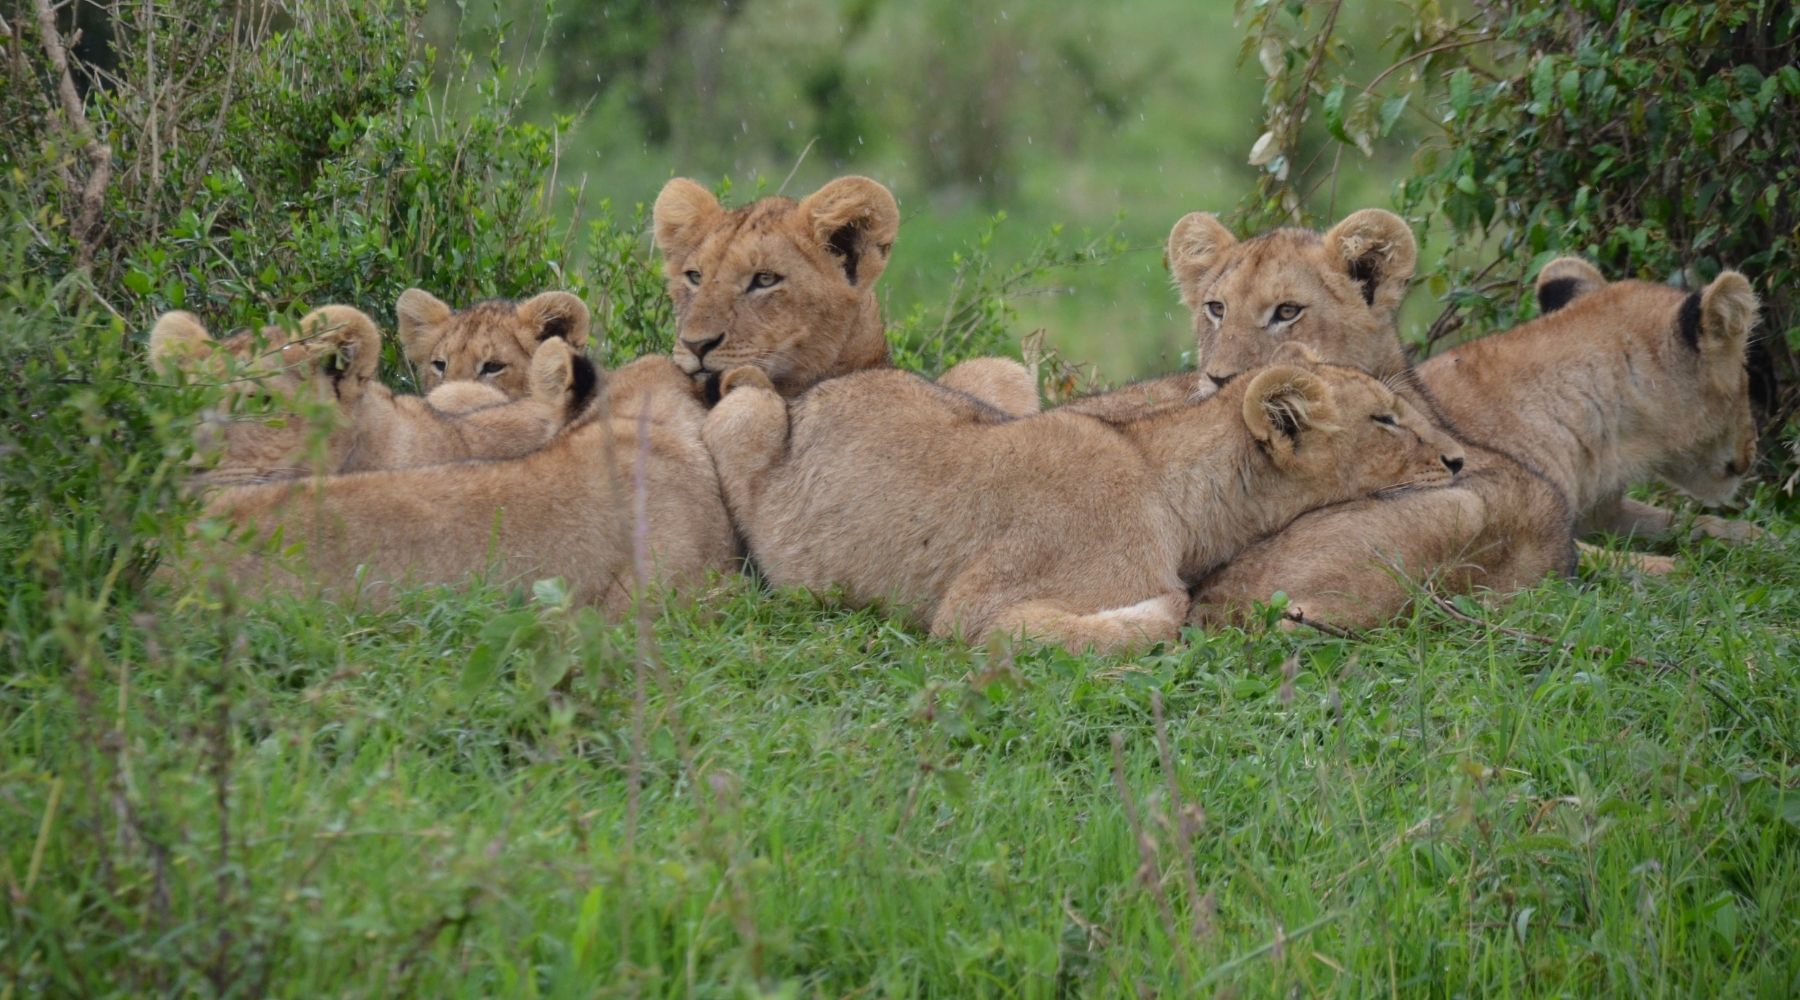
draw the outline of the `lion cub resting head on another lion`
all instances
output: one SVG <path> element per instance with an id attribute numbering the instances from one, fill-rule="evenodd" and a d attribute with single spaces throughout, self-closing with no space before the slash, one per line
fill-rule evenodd
<path id="1" fill-rule="evenodd" d="M 210 499 L 206 514 L 249 531 L 249 549 L 197 541 L 200 564 L 218 568 L 252 596 L 273 591 L 357 596 L 382 603 L 405 584 L 461 584 L 484 574 L 493 582 L 563 578 L 573 599 L 618 613 L 631 606 L 638 538 L 637 492 L 643 490 L 644 554 L 651 582 L 680 590 L 735 567 L 739 548 L 721 498 L 713 465 L 698 437 L 705 412 L 686 377 L 667 357 L 649 355 L 603 378 L 604 391 L 544 447 L 519 458 L 341 475 L 222 490 Z M 298 551 L 271 552 L 266 541 L 273 535 Z"/>
<path id="2" fill-rule="evenodd" d="M 196 433 L 197 486 L 210 487 L 275 481 L 309 475 L 419 466 L 476 458 L 506 458 L 530 453 L 543 445 L 588 402 L 596 383 L 593 366 L 560 342 L 543 346 L 532 368 L 530 397 L 513 403 L 493 388 L 475 385 L 448 386 L 427 398 L 396 394 L 377 379 L 381 335 L 368 316 L 349 306 L 326 306 L 303 317 L 292 338 L 278 325 L 216 342 L 193 314 L 176 311 L 160 317 L 150 336 L 151 362 L 166 371 L 227 380 L 222 402 L 204 413 Z"/>
<path id="3" fill-rule="evenodd" d="M 1291 617 L 1355 628 L 1381 624 L 1400 612 L 1413 595 L 1406 578 L 1429 580 L 1436 589 L 1462 593 L 1480 585 L 1502 593 L 1534 583 L 1553 567 L 1521 555 L 1533 543 L 1531 526 L 1516 517 L 1538 485 L 1553 490 L 1589 521 L 1625 516 L 1653 529 L 1668 525 L 1669 513 L 1620 499 L 1632 483 L 1655 477 L 1709 505 L 1733 497 L 1753 461 L 1756 435 L 1748 398 L 1746 348 L 1759 306 L 1746 278 L 1730 270 L 1694 293 L 1638 281 L 1605 282 L 1590 265 L 1569 258 L 1547 264 L 1539 284 L 1547 314 L 1522 326 L 1464 344 L 1421 365 L 1417 374 L 1442 414 L 1470 440 L 1504 445 L 1514 466 L 1533 470 L 1531 480 L 1479 462 L 1480 449 L 1471 448 L 1471 467 L 1454 489 L 1418 491 L 1311 512 L 1199 584 L 1193 609 L 1198 621 L 1236 621 L 1277 591 L 1286 593 Z M 1555 541 L 1570 537 L 1566 520 Z"/>
<path id="4" fill-rule="evenodd" d="M 1303 360 L 1271 366 L 1232 380 L 1208 401 L 1174 403 L 1121 421 L 1062 411 L 1015 419 L 972 397 L 895 370 L 863 372 L 822 383 L 789 405 L 756 369 L 736 369 L 723 380 L 724 398 L 709 415 L 702 432 L 734 518 L 759 565 L 774 585 L 841 589 L 855 605 L 888 601 L 908 609 L 936 635 L 1022 634 L 1101 652 L 1176 637 L 1187 607 L 1187 581 L 1219 565 L 1239 549 L 1314 507 L 1392 487 L 1449 481 L 1462 464 L 1460 448 L 1377 380 L 1351 369 L 1316 364 Z"/>
<path id="5" fill-rule="evenodd" d="M 590 321 L 588 306 L 569 292 L 549 291 L 520 302 L 493 298 L 456 311 L 423 289 L 411 288 L 402 293 L 396 304 L 399 337 L 405 356 L 418 372 L 419 387 L 428 393 L 447 383 L 472 382 L 493 387 L 510 399 L 530 395 L 531 358 L 542 344 L 559 339 L 580 353 L 588 341 Z"/>

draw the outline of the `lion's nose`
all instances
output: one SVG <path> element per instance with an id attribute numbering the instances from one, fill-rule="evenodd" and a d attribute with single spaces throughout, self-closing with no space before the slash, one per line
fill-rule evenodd
<path id="1" fill-rule="evenodd" d="M 693 339 L 681 338 L 681 345 L 692 353 L 698 359 L 703 360 L 706 354 L 718 346 L 725 338 L 725 334 L 719 334 L 713 337 L 702 339 Z"/>
<path id="2" fill-rule="evenodd" d="M 1458 474 L 1464 466 L 1464 458 L 1460 456 L 1443 455 L 1440 460 L 1452 475 Z"/>

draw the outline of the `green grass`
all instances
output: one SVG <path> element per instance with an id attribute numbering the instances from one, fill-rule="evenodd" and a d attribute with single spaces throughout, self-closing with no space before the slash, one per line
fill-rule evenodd
<path id="1" fill-rule="evenodd" d="M 1800 985 L 1800 708 L 1795 563 L 1782 545 L 1687 547 L 1676 577 L 1639 581 L 1607 566 L 1536 588 L 1474 626 L 1432 609 L 1356 643 L 1310 633 L 1206 634 L 1132 660 L 1095 661 L 1044 649 L 972 649 L 930 641 L 888 619 L 733 580 L 653 628 L 654 663 L 640 662 L 632 630 L 526 594 L 423 592 L 380 614 L 293 602 L 209 609 L 200 595 L 159 592 L 96 609 L 67 593 L 35 594 L 61 616 L 42 636 L 7 633 L 17 663 L 0 690 L 0 852 L 10 904 L 0 910 L 0 963 L 9 995 L 136 993 L 515 995 L 1054 995 L 1205 994 L 1786 995 Z M 1751 513 L 1792 541 L 1767 492 Z M 1173 769 L 1160 765 L 1156 700 Z"/>
<path id="2" fill-rule="evenodd" d="M 1676 576 L 1643 580 L 1604 564 L 1494 606 L 1431 607 L 1353 642 L 1309 632 L 1218 632 L 1125 660 L 934 642 L 886 617 L 733 578 L 638 633 L 557 601 L 555 587 L 417 592 L 381 612 L 287 600 L 243 605 L 224 593 L 144 579 L 155 548 L 181 538 L 192 511 L 170 501 L 200 391 L 162 389 L 140 361 L 146 299 L 118 319 L 76 275 L 43 272 L 24 224 L 0 245 L 0 343 L 8 404 L 0 420 L 0 1000 L 30 995 L 469 996 L 1795 995 L 1800 985 L 1800 601 L 1793 499 L 1763 485 L 1747 512 L 1777 536 L 1765 545 L 1685 544 Z M 1249 188 L 1259 80 L 1222 49 L 1237 37 L 1224 7 L 1159 0 L 1095 14 L 1121 52 L 1161 62 L 1129 121 L 1072 154 L 1033 150 L 988 244 L 992 206 L 914 185 L 892 145 L 847 166 L 808 161 L 789 193 L 851 168 L 893 182 L 907 217 L 882 292 L 904 363 L 930 367 L 964 353 L 1008 349 L 1040 327 L 1050 348 L 1113 379 L 1173 368 L 1191 338 L 1158 257 L 1169 226 L 1187 210 L 1229 211 Z M 792 160 L 636 150 L 603 106 L 561 141 L 561 185 L 587 174 L 590 216 L 610 196 L 620 225 L 675 170 L 738 182 L 733 201 L 779 185 Z M 1050 274 L 1057 292 L 994 305 L 1054 225 L 1065 247 L 1107 233 L 1124 249 Z M 612 351 L 665 342 L 640 268 L 586 272 L 632 307 L 607 331 Z M 308 243 L 315 288 L 358 287 L 363 260 Z M 1377 162 L 1341 187 L 1334 212 L 1383 202 L 1394 165 Z M 834 31 L 809 0 L 750 5 L 766 33 L 793 23 Z M 469 232 L 472 261 L 514 245 L 490 220 Z M 936 322 L 959 278 L 951 257 L 967 259 L 964 320 Z M 852 69 L 896 61 L 877 33 Z M 522 281 L 451 262 L 450 280 Z M 752 88 L 742 98 L 780 116 L 782 102 Z M 606 231 L 632 262 L 629 228 Z M 537 184 L 503 172 L 483 186 Z"/>

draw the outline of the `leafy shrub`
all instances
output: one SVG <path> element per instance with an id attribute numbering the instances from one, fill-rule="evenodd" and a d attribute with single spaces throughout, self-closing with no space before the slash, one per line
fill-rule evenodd
<path id="1" fill-rule="evenodd" d="M 1450 244 L 1422 260 L 1421 278 L 1445 305 L 1424 336 L 1427 350 L 1465 325 L 1480 330 L 1519 318 L 1524 284 L 1552 256 L 1578 252 L 1612 276 L 1701 285 L 1727 266 L 1747 272 L 1764 298 L 1764 360 L 1755 360 L 1758 397 L 1778 431 L 1800 403 L 1800 208 L 1789 195 L 1800 180 L 1800 10 L 1771 0 L 1715 0 L 1708 2 L 1585 0 L 1563 4 L 1479 5 L 1460 21 L 1439 0 L 1409 0 L 1393 9 L 1389 50 L 1376 71 L 1354 76 L 1338 3 L 1327 5 L 1240 4 L 1251 25 L 1246 51 L 1255 50 L 1270 78 L 1265 98 L 1266 134 L 1251 159 L 1264 169 L 1252 216 L 1258 222 L 1306 217 L 1308 193 L 1326 182 L 1339 161 L 1308 146 L 1346 145 L 1370 155 L 1399 141 L 1419 144 L 1409 175 L 1398 187 L 1400 209 Z M 1324 126 L 1322 137 L 1301 130 L 1310 119 Z"/>

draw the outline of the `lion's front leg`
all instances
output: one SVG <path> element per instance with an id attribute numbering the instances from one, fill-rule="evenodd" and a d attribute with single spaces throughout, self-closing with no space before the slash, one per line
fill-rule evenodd
<path id="1" fill-rule="evenodd" d="M 1053 598 L 1022 598 L 1021 590 L 1008 588 L 1000 576 L 978 568 L 961 576 L 940 599 L 930 624 L 933 637 L 977 640 L 996 634 L 1055 642 L 1074 652 L 1113 653 L 1178 639 L 1180 627 L 1188 609 L 1189 599 L 1185 590 L 1174 590 L 1140 601 L 1092 612 L 1073 611 Z"/>
<path id="2" fill-rule="evenodd" d="M 1583 531 L 1602 531 L 1616 535 L 1652 539 L 1670 538 L 1674 533 L 1679 516 L 1674 512 L 1648 503 L 1621 497 L 1615 502 L 1598 507 L 1583 518 Z M 1757 540 L 1768 536 L 1765 530 L 1750 522 L 1701 513 L 1695 517 L 1689 539 L 1712 538 L 1733 543 Z"/>
<path id="3" fill-rule="evenodd" d="M 762 494 L 768 471 L 786 456 L 790 428 L 788 404 L 774 389 L 767 376 L 758 369 L 745 367 L 731 370 L 721 380 L 722 399 L 708 414 L 701 430 L 702 440 L 714 462 L 728 504 L 739 520 L 753 516 L 755 505 Z"/>
<path id="4" fill-rule="evenodd" d="M 1075 653 L 1089 652 L 1106 655 L 1141 649 L 1156 643 L 1176 641 L 1189 604 L 1188 595 L 1182 591 L 1172 591 L 1132 604 L 1086 613 L 1072 612 L 1049 601 L 1020 602 L 1001 609 L 992 617 L 987 633 L 1054 642 Z"/>

